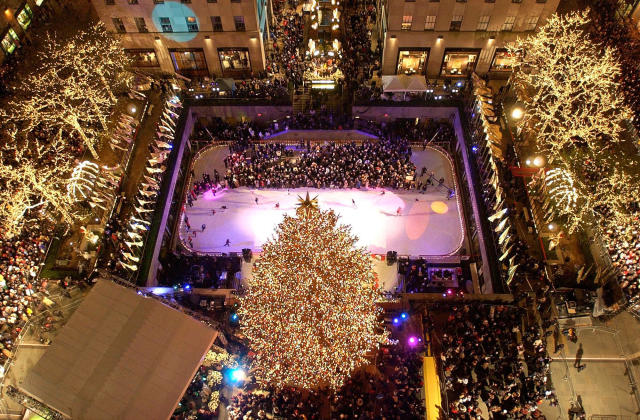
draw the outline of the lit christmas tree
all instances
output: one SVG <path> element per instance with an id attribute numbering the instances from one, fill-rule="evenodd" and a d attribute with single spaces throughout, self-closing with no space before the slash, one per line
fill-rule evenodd
<path id="1" fill-rule="evenodd" d="M 350 233 L 350 227 L 338 224 L 338 216 L 332 211 L 322 211 L 317 208 L 317 200 L 309 198 L 308 193 L 306 199 L 302 199 L 295 217 L 286 216 L 276 231 L 276 236 L 264 245 L 262 255 L 255 263 L 248 291 L 243 298 L 240 310 L 242 330 L 249 340 L 251 349 L 256 355 L 252 368 L 259 382 L 277 387 L 292 386 L 308 389 L 327 386 L 337 390 L 354 370 L 368 363 L 368 358 L 387 337 L 380 318 L 382 311 L 376 303 L 381 294 L 375 284 L 370 254 L 366 250 L 355 246 L 357 239 Z"/>

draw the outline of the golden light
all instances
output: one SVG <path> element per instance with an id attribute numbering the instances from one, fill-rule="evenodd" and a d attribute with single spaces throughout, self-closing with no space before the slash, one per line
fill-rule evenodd
<path id="1" fill-rule="evenodd" d="M 135 115 L 137 111 L 137 106 L 136 108 L 135 104 L 131 103 L 132 104 L 129 104 L 127 108 L 128 112 L 132 115 Z"/>
<path id="2" fill-rule="evenodd" d="M 557 226 L 553 223 L 549 223 L 548 228 L 551 231 L 555 231 L 556 227 Z"/>
<path id="3" fill-rule="evenodd" d="M 515 120 L 517 120 L 521 119 L 524 115 L 524 110 L 520 107 L 514 107 L 511 113 L 511 117 Z"/>
<path id="4" fill-rule="evenodd" d="M 533 165 L 537 167 L 541 167 L 544 166 L 545 162 L 545 160 L 544 158 L 540 156 L 536 156 L 533 160 Z"/>
<path id="5" fill-rule="evenodd" d="M 264 244 L 262 254 L 254 266 L 247 293 L 242 297 L 239 312 L 242 332 L 248 338 L 251 350 L 256 356 L 251 367 L 259 383 L 279 388 L 291 386 L 307 389 L 326 387 L 336 389 L 343 385 L 352 372 L 370 362 L 368 355 L 375 351 L 388 337 L 379 318 L 383 310 L 376 303 L 381 295 L 376 286 L 371 257 L 366 250 L 355 246 L 357 238 L 352 235 L 350 227 L 338 224 L 338 216 L 332 211 L 322 211 L 317 208 L 317 198 L 308 195 L 300 200 L 296 217 L 286 216 L 277 228 L 274 237 Z"/>
<path id="6" fill-rule="evenodd" d="M 433 211 L 438 214 L 444 214 L 448 212 L 448 205 L 445 203 L 441 201 L 434 201 L 430 206 L 432 210 Z"/>

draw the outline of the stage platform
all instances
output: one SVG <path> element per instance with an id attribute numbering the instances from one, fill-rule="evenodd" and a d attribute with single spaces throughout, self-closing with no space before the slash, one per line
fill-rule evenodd
<path id="1" fill-rule="evenodd" d="M 219 191 L 215 195 L 210 191 L 203 194 L 186 211 L 192 230 L 187 232 L 183 213 L 179 234 L 184 245 L 191 250 L 202 253 L 239 252 L 245 247 L 259 253 L 266 240 L 272 236 L 275 228 L 282 220 L 284 214 L 294 215 L 299 194 L 303 196 L 308 192 L 312 197 L 318 195 L 320 209 L 334 209 L 341 217 L 340 222 L 352 226 L 352 232 L 359 237 L 359 244 L 367 248 L 372 254 L 386 254 L 388 250 L 396 251 L 398 255 L 425 256 L 443 256 L 457 254 L 464 240 L 463 217 L 451 162 L 444 152 L 434 148 L 413 152 L 412 158 L 418 169 L 425 167 L 434 172 L 436 179 L 445 178 L 445 187 L 431 186 L 425 195 L 414 191 L 383 189 L 350 189 L 344 190 L 303 188 L 287 190 L 238 188 Z M 200 154 L 193 167 L 196 179 L 201 179 L 202 172 L 212 174 L 215 167 L 221 173 L 225 172 L 222 160 L 228 153 L 227 147 L 214 147 Z M 452 188 L 457 193 L 449 200 L 446 186 Z M 228 238 L 230 246 L 224 246 Z M 205 224 L 204 232 L 200 227 Z M 397 215 L 398 207 L 402 211 Z"/>

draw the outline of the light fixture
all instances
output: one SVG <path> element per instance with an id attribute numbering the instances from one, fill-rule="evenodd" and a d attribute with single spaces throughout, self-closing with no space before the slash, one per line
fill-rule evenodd
<path id="1" fill-rule="evenodd" d="M 514 107 L 511 113 L 511 117 L 516 120 L 518 120 L 522 118 L 524 114 L 524 110 L 523 109 L 519 107 Z"/>
<path id="2" fill-rule="evenodd" d="M 548 228 L 550 231 L 554 231 L 556 229 L 556 225 L 553 223 L 549 223 Z"/>
<path id="3" fill-rule="evenodd" d="M 136 104 L 130 103 L 127 108 L 129 113 L 133 115 L 136 113 L 137 109 L 138 108 L 134 105 Z"/>
<path id="4" fill-rule="evenodd" d="M 250 40 L 254 41 L 258 39 L 257 38 L 256 36 L 252 36 L 251 35 Z"/>
<path id="5" fill-rule="evenodd" d="M 390 38 L 392 39 L 396 39 L 396 35 L 391 35 Z"/>
<path id="6" fill-rule="evenodd" d="M 204 39 L 207 40 L 211 39 L 210 38 L 210 36 L 209 35 L 205 35 Z"/>
<path id="7" fill-rule="evenodd" d="M 160 39 L 159 35 L 158 37 L 157 35 L 155 38 L 156 41 L 159 41 Z"/>
<path id="8" fill-rule="evenodd" d="M 443 35 L 439 35 L 438 38 L 438 40 L 442 40 L 444 38 Z"/>
<path id="9" fill-rule="evenodd" d="M 495 40 L 495 36 L 491 36 L 490 35 L 489 40 Z"/>
<path id="10" fill-rule="evenodd" d="M 533 164 L 537 167 L 540 167 L 544 166 L 545 162 L 544 158 L 540 156 L 536 156 L 533 160 Z"/>

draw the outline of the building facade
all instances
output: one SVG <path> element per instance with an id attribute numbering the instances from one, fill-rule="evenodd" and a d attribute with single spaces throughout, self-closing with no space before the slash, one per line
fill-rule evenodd
<path id="1" fill-rule="evenodd" d="M 7 0 L 0 3 L 2 5 L 0 21 L 0 63 L 17 52 L 24 44 L 29 42 L 29 30 L 34 22 L 34 19 L 41 18 L 43 14 L 49 14 L 54 9 L 61 7 L 60 2 L 56 0 Z"/>
<path id="2" fill-rule="evenodd" d="M 455 78 L 464 77 L 474 71 L 480 74 L 489 73 L 494 77 L 506 76 L 510 70 L 512 60 L 504 48 L 506 43 L 531 33 L 555 12 L 560 0 L 386 0 L 379 7 L 380 12 L 379 29 L 383 44 L 382 75 L 405 74 L 422 74 L 430 78 Z"/>
<path id="3" fill-rule="evenodd" d="M 240 78 L 265 69 L 264 47 L 268 33 L 266 0 L 189 0 L 173 1 L 151 0 L 92 0 L 98 16 L 106 25 L 109 30 L 120 34 L 126 51 L 134 60 L 134 66 L 144 71 L 177 73 L 187 77 L 227 77 Z"/>

